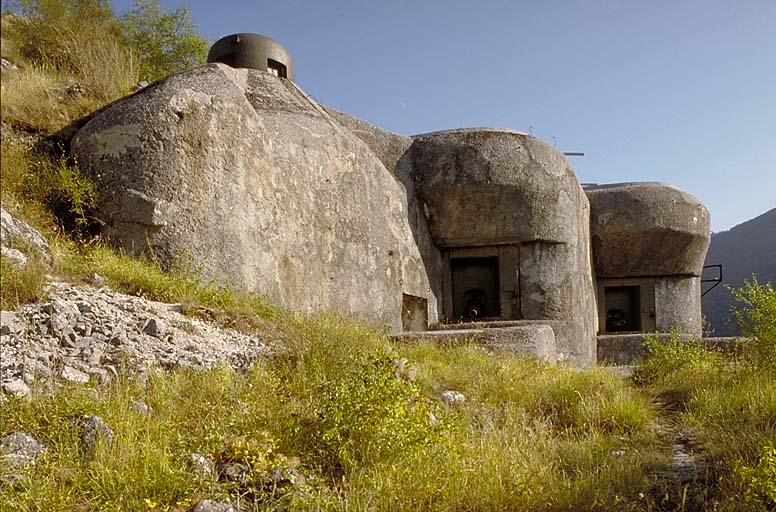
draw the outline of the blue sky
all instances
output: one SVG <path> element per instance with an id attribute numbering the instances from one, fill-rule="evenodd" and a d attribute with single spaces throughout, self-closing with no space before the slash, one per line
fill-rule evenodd
<path id="1" fill-rule="evenodd" d="M 288 48 L 294 58 L 297 83 L 320 102 L 398 133 L 412 134 L 457 127 L 492 126 L 526 131 L 564 151 L 584 151 L 587 156 L 571 159 L 581 182 L 660 181 L 671 183 L 699 197 L 711 211 L 713 231 L 726 230 L 776 206 L 776 0 L 673 0 L 629 1 L 625 0 L 443 1 L 319 1 L 307 0 L 245 1 L 161 1 L 166 8 L 188 5 L 197 28 L 210 42 L 233 32 L 255 32 L 270 36 Z M 119 13 L 132 3 L 128 0 L 110 1 Z"/>

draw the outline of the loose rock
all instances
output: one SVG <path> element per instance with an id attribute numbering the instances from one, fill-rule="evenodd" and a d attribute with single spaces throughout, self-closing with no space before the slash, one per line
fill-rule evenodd
<path id="1" fill-rule="evenodd" d="M 18 69 L 17 66 L 8 60 L 4 58 L 0 58 L 0 68 L 4 70 L 11 71 L 15 71 Z"/>
<path id="2" fill-rule="evenodd" d="M 60 375 L 62 379 L 70 382 L 79 383 L 88 383 L 90 380 L 89 375 L 76 369 L 69 366 L 64 366 Z"/>
<path id="3" fill-rule="evenodd" d="M 2 311 L 0 314 L 0 334 L 9 335 L 13 335 L 19 333 L 24 329 L 18 317 L 15 313 L 8 311 Z"/>
<path id="4" fill-rule="evenodd" d="M 146 380 L 148 369 L 157 366 L 203 369 L 226 363 L 237 369 L 248 369 L 256 358 L 268 352 L 268 347 L 257 337 L 222 328 L 200 319 L 185 317 L 170 305 L 114 292 L 105 287 L 77 286 L 53 280 L 43 289 L 51 299 L 49 303 L 25 305 L 16 312 L 3 312 L 0 340 L 0 383 L 23 379 L 28 385 L 37 379 L 53 377 L 84 384 L 91 379 L 105 384 L 118 375 L 117 368 L 139 376 L 140 381 Z"/>
<path id="5" fill-rule="evenodd" d="M 112 443 L 114 432 L 104 421 L 100 416 L 84 416 L 81 420 L 82 429 L 81 438 L 83 445 L 84 451 L 89 454 L 93 454 L 100 443 L 108 445 Z"/>
<path id="6" fill-rule="evenodd" d="M 0 439 L 0 470 L 4 470 L 4 474 L 0 474 L 0 479 L 13 483 L 21 478 L 19 475 L 14 472 L 22 469 L 34 463 L 36 459 L 46 451 L 45 446 L 29 434 L 22 432 L 15 432 Z"/>
<path id="7" fill-rule="evenodd" d="M 212 478 L 215 474 L 214 467 L 214 462 L 211 457 L 207 457 L 197 452 L 189 454 L 189 462 L 195 474 L 201 477 L 208 477 Z"/>
<path id="8" fill-rule="evenodd" d="M 18 398 L 22 398 L 28 396 L 30 392 L 30 389 L 24 381 L 20 379 L 15 379 L 10 381 L 4 382 L 2 384 L 2 388 L 3 392 L 14 397 Z"/>
<path id="9" fill-rule="evenodd" d="M 7 258 L 10 262 L 18 268 L 25 268 L 29 259 L 19 250 L 7 247 L 0 248 L 0 253 L 3 257 Z"/>
<path id="10" fill-rule="evenodd" d="M 459 392 L 451 390 L 446 390 L 441 393 L 440 397 L 444 403 L 448 405 L 452 405 L 460 402 L 461 403 L 465 401 L 465 395 Z"/>
<path id="11" fill-rule="evenodd" d="M 207 499 L 200 501 L 190 509 L 190 512 L 238 512 L 236 508 L 228 503 L 219 502 Z"/>
<path id="12" fill-rule="evenodd" d="M 152 410 L 144 401 L 140 400 L 133 400 L 131 407 L 131 410 L 138 413 L 142 415 L 149 415 Z"/>
<path id="13" fill-rule="evenodd" d="M 51 260 L 49 244 L 43 236 L 36 230 L 26 223 L 13 217 L 4 209 L 0 208 L 0 239 L 5 247 L 12 241 L 22 241 L 34 247 L 46 261 L 50 262 Z"/>
<path id="14" fill-rule="evenodd" d="M 146 322 L 143 328 L 143 332 L 157 338 L 163 338 L 167 331 L 167 327 L 165 323 L 161 320 L 156 318 L 149 318 Z"/>

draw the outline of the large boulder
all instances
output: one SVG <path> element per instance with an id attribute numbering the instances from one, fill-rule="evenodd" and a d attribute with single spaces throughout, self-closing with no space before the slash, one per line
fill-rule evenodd
<path id="1" fill-rule="evenodd" d="M 394 177 L 368 147 L 292 83 L 261 71 L 212 64 L 168 77 L 96 114 L 73 138 L 70 149 L 81 165 L 95 176 L 100 192 L 99 209 L 108 239 L 132 253 L 149 251 L 168 266 L 181 257 L 192 261 L 205 277 L 271 296 L 282 305 L 305 311 L 332 309 L 382 322 L 400 330 L 402 293 L 431 299 L 432 294 L 409 222 L 406 186 Z"/>

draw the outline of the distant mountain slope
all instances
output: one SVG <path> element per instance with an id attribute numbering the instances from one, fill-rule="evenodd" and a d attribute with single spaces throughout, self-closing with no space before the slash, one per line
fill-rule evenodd
<path id="1" fill-rule="evenodd" d="M 712 234 L 710 247 L 706 259 L 706 264 L 723 264 L 723 283 L 736 288 L 754 273 L 760 283 L 769 282 L 776 283 L 776 207 L 759 216 L 723 232 Z M 730 308 L 735 303 L 730 293 L 723 286 L 719 286 L 702 298 L 703 314 L 709 319 L 714 336 L 723 336 L 740 334 L 737 327 L 727 326 L 725 319 L 730 316 Z"/>

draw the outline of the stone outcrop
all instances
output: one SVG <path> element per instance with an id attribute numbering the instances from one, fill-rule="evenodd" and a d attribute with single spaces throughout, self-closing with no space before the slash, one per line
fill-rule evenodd
<path id="1" fill-rule="evenodd" d="M 51 262 L 50 250 L 48 242 L 42 234 L 23 221 L 15 218 L 8 212 L 4 209 L 0 208 L 0 247 L 2 247 L 2 255 L 16 262 L 21 266 L 25 265 L 29 257 L 34 256 L 38 256 L 47 261 Z M 19 247 L 25 248 L 26 253 L 18 249 Z"/>
<path id="2" fill-rule="evenodd" d="M 424 296 L 432 294 L 408 219 L 407 192 L 368 147 L 292 84 L 264 72 L 213 64 L 172 76 L 137 93 L 98 114 L 79 131 L 71 143 L 74 157 L 98 179 L 100 191 L 100 212 L 106 223 L 105 235 L 131 252 L 150 250 L 165 263 L 183 257 L 200 264 L 204 279 L 212 278 L 274 297 L 280 304 L 307 311 L 333 309 L 400 328 L 401 293 Z"/>
<path id="3" fill-rule="evenodd" d="M 43 444 L 30 434 L 23 432 L 14 432 L 0 438 L 0 484 L 7 483 L 13 485 L 19 482 L 23 479 L 22 473 L 25 468 L 33 464 L 46 452 L 46 448 Z"/>

